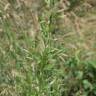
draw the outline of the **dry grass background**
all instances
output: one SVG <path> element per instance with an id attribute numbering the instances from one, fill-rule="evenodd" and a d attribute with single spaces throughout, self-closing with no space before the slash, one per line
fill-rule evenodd
<path id="1" fill-rule="evenodd" d="M 79 82 L 78 81 L 76 77 L 72 77 L 70 72 L 74 72 L 74 70 L 64 65 L 64 67 L 62 62 L 66 63 L 66 58 L 68 59 L 75 56 L 77 61 L 77 63 L 81 63 L 80 68 L 82 69 L 76 69 L 75 71 L 80 70 L 81 73 L 79 74 L 81 77 L 84 64 L 81 68 L 82 62 L 96 60 L 96 1 L 94 0 L 85 0 L 82 4 L 82 1 L 79 6 L 75 5 L 76 6 L 71 9 L 69 8 L 70 4 L 71 3 L 67 2 L 71 0 L 56 0 L 56 2 L 51 4 L 51 0 L 0 0 L 0 59 L 1 66 L 0 64 L 0 96 L 70 96 L 70 93 L 72 93 L 71 96 L 96 96 L 94 95 L 82 95 L 85 89 L 80 85 L 80 91 L 75 94 L 75 93 L 71 91 L 71 87 L 77 86 Z M 56 63 L 56 65 L 53 69 L 54 64 L 50 67 L 50 65 L 48 66 L 49 70 L 52 67 L 51 74 L 53 76 L 49 76 L 50 72 L 48 71 L 48 78 L 45 71 L 43 63 L 45 64 L 47 62 L 52 64 Z M 59 95 L 63 93 L 63 92 L 59 94 L 59 89 L 61 88 L 60 93 L 63 89 L 62 86 L 63 86 L 62 82 L 68 82 L 63 84 L 65 84 L 65 88 L 64 92 L 65 95 Z M 60 50 L 55 49 L 59 46 L 61 48 L 61 45 L 64 50 L 66 49 L 66 54 Z M 65 75 L 65 81 L 63 81 L 61 74 L 59 77 L 60 72 Z M 54 54 L 59 54 L 60 56 L 52 54 L 51 53 L 56 51 L 57 52 Z M 50 88 L 51 84 L 53 89 L 52 93 L 50 93 L 51 87 Z M 52 49 L 53 45 L 57 46 L 56 48 Z M 20 70 L 16 69 L 16 63 L 18 68 L 19 66 Z M 75 64 L 75 60 L 71 61 Z M 56 70 L 60 70 L 58 74 Z M 59 57 L 60 61 L 57 61 Z M 60 88 L 57 88 L 59 84 Z M 86 67 L 84 70 L 85 74 Z M 51 58 L 53 60 L 48 60 Z M 25 67 L 20 67 L 23 65 Z M 93 81 L 95 82 L 93 79 L 92 83 L 93 85 Z M 33 90 L 35 92 L 30 92 Z M 47 95 L 49 94 L 54 94 L 52 95 Z M 53 44 L 51 47 L 51 43 Z M 50 49 L 47 50 L 48 47 Z M 17 65 L 20 63 L 21 65 Z M 70 77 L 66 77 L 67 75 Z M 93 78 L 92 76 L 88 76 Z M 74 81 L 73 83 L 70 81 Z M 83 77 L 86 78 L 87 76 Z M 45 35 L 47 34 L 48 36 Z M 48 51 L 47 53 L 46 50 Z M 39 55 L 37 54 L 40 53 Z M 47 66 L 46 69 L 47 71 Z M 59 68 L 56 67 L 61 67 Z M 69 68 L 68 70 L 67 67 Z M 33 76 L 32 78 L 30 77 Z M 20 81 L 19 83 L 17 82 Z M 45 83 L 47 82 L 48 84 Z M 68 86 L 67 83 L 69 84 Z"/>

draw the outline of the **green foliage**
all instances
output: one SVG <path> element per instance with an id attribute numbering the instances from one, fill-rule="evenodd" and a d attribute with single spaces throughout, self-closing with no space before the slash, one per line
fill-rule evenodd
<path id="1" fill-rule="evenodd" d="M 69 10 L 71 10 L 80 5 L 84 0 L 68 0 L 70 3 Z"/>
<path id="2" fill-rule="evenodd" d="M 72 50 L 73 52 L 74 53 L 70 52 L 71 49 L 62 44 L 69 41 L 63 41 L 63 42 L 56 39 L 55 33 L 53 34 L 54 29 L 55 31 L 55 25 L 57 18 L 58 13 L 55 9 L 56 12 L 53 11 L 52 8 L 54 9 L 55 3 L 60 2 L 57 0 L 45 0 L 46 6 L 45 8 L 39 17 L 39 21 L 41 28 L 41 36 L 44 43 L 45 48 L 41 54 L 39 49 L 38 51 L 33 40 L 26 33 L 29 29 L 26 30 L 25 26 L 27 26 L 26 22 L 22 23 L 26 24 L 22 26 L 17 24 L 19 23 L 11 17 L 6 17 L 6 11 L 4 11 L 2 7 L 1 9 L 0 16 L 0 28 L 3 30 L 0 30 L 0 35 L 2 35 L 0 39 L 0 96 L 96 96 L 96 60 L 91 59 L 86 57 L 85 52 L 86 54 L 85 50 L 76 47 Z M 71 4 L 69 9 L 71 9 L 76 6 L 82 2 L 79 0 L 69 0 Z M 74 39 L 78 40 L 76 38 L 72 39 L 73 38 L 69 38 L 68 40 L 73 43 Z M 26 11 L 20 9 L 16 8 L 22 13 Z M 12 4 L 16 1 L 9 0 L 11 4 L 16 5 Z M 15 15 L 16 10 L 12 11 Z M 0 0 L 0 8 L 2 4 Z M 25 22 L 26 20 L 24 16 L 24 18 Z M 63 38 L 59 37 L 61 41 L 61 39 Z M 68 32 L 66 29 L 64 30 Z M 3 17 L 5 16 L 6 18 Z"/>

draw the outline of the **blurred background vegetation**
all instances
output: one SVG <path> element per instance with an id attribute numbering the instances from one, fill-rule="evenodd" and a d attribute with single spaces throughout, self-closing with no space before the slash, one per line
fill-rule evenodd
<path id="1" fill-rule="evenodd" d="M 96 0 L 0 0 L 0 96 L 96 96 L 96 39 Z"/>

